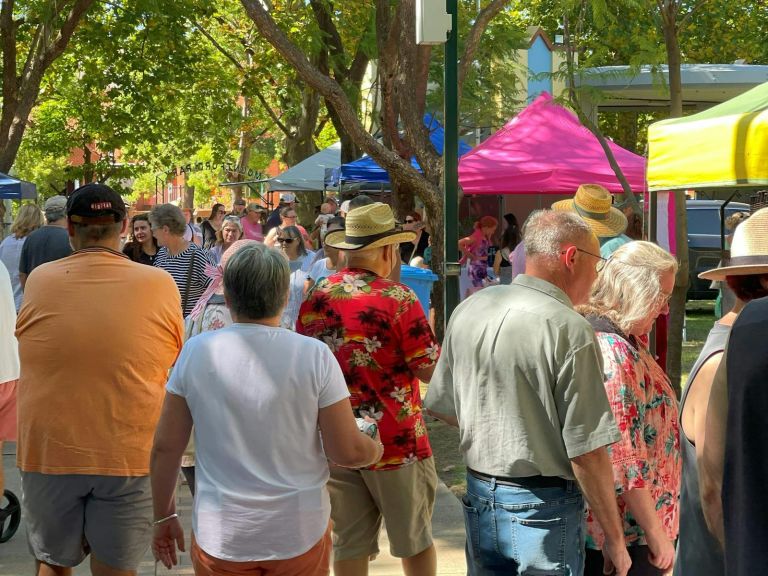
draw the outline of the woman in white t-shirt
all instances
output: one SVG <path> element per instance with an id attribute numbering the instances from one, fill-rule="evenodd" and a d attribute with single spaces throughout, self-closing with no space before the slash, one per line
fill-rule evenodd
<path id="1" fill-rule="evenodd" d="M 241 248 L 232 256 L 224 272 L 224 292 L 234 325 L 191 338 L 184 346 L 170 378 L 151 456 L 151 473 L 155 523 L 152 547 L 155 558 L 169 568 L 177 563 L 176 544 L 184 541 L 184 533 L 176 513 L 174 491 L 181 458 L 194 423 L 196 451 L 196 494 L 194 502 L 192 560 L 197 575 L 251 571 L 258 574 L 267 566 L 279 573 L 319 576 L 330 574 L 330 503 L 325 485 L 329 476 L 327 458 L 339 465 L 357 468 L 368 466 L 379 460 L 383 451 L 380 442 L 360 433 L 354 418 L 342 372 L 330 349 L 320 341 L 280 328 L 280 321 L 287 297 L 290 271 L 286 258 L 276 250 L 257 244 Z"/>
<path id="2" fill-rule="evenodd" d="M 301 305 L 306 293 L 306 282 L 311 264 L 314 258 L 314 253 L 307 250 L 303 243 L 300 230 L 294 226 L 287 226 L 277 231 L 276 245 L 288 259 L 291 272 L 288 302 L 283 313 L 281 325 L 285 328 L 294 329 Z"/>

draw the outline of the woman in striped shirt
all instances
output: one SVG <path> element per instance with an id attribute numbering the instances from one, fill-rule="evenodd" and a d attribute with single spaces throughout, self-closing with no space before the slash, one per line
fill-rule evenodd
<path id="1" fill-rule="evenodd" d="M 160 247 L 155 258 L 154 266 L 165 270 L 172 276 L 180 292 L 183 314 L 185 319 L 194 308 L 197 302 L 211 282 L 211 278 L 206 272 L 206 268 L 216 266 L 215 261 L 209 252 L 184 239 L 186 223 L 183 213 L 179 208 L 171 204 L 164 204 L 154 207 L 149 215 L 152 231 Z"/>

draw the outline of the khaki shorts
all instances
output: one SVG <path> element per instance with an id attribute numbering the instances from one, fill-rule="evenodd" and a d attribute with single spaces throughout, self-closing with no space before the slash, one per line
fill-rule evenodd
<path id="1" fill-rule="evenodd" d="M 390 543 L 390 552 L 394 557 L 407 558 L 417 555 L 432 545 L 432 517 L 437 485 L 437 478 L 433 457 L 397 469 L 380 471 L 354 470 L 331 466 L 331 477 L 328 483 L 332 509 L 331 516 L 334 526 L 334 561 L 362 558 L 378 554 L 378 537 L 383 517 Z"/>
<path id="2" fill-rule="evenodd" d="M 38 561 L 54 566 L 73 567 L 81 563 L 90 552 L 101 563 L 113 568 L 129 571 L 136 570 L 149 547 L 151 538 L 153 513 L 150 481 L 149 477 L 119 477 L 92 475 L 53 475 L 31 472 L 22 472 L 22 506 L 27 526 L 28 543 L 31 552 Z"/>
<path id="3" fill-rule="evenodd" d="M 241 562 L 236 562 L 219 559 L 209 555 L 198 546 L 193 535 L 191 550 L 191 558 L 196 576 L 328 576 L 330 572 L 331 538 L 331 527 L 329 523 L 327 531 L 319 541 L 308 551 L 296 557 L 282 560 Z"/>

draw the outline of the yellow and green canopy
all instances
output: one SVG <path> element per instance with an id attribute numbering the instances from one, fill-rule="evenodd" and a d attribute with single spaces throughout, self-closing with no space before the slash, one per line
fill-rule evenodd
<path id="1" fill-rule="evenodd" d="M 652 191 L 743 186 L 768 186 L 768 83 L 764 83 L 739 96 L 698 114 L 658 122 L 651 125 L 648 132 L 649 154 L 647 173 L 648 189 Z"/>

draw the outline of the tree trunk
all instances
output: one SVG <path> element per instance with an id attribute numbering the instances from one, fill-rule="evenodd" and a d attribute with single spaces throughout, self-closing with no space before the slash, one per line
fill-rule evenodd
<path id="1" fill-rule="evenodd" d="M 76 0 L 58 29 L 54 28 L 50 21 L 42 21 L 35 28 L 30 50 L 21 73 L 17 73 L 17 65 L 16 26 L 13 17 L 14 1 L 6 0 L 0 3 L 0 48 L 3 54 L 2 98 L 3 102 L 0 118 L 0 172 L 8 173 L 15 160 L 26 128 L 29 115 L 37 100 L 44 73 L 66 48 L 78 24 L 95 0 Z M 60 13 L 52 9 L 52 14 L 46 17 L 50 19 L 58 18 Z"/>
<path id="2" fill-rule="evenodd" d="M 189 186 L 185 184 L 183 193 L 182 198 L 182 209 L 194 210 L 194 200 L 195 186 Z"/>
<path id="3" fill-rule="evenodd" d="M 682 354 L 682 335 L 686 311 L 685 307 L 689 276 L 688 239 L 686 203 L 685 191 L 675 191 L 675 209 L 677 258 L 679 266 L 672 298 L 670 302 L 670 310 L 667 355 L 667 373 L 675 390 L 679 395 L 681 390 Z M 668 62 L 670 98 L 670 117 L 682 117 L 681 55 L 677 34 L 677 4 L 670 1 L 666 11 L 662 13 L 662 23 Z"/>
<path id="4" fill-rule="evenodd" d="M 597 122 L 593 122 L 584 112 L 576 88 L 574 51 L 576 47 L 573 41 L 568 13 L 563 15 L 564 36 L 568 82 L 569 99 L 581 122 L 594 134 L 602 148 L 607 160 L 622 188 L 624 201 L 629 203 L 636 214 L 643 214 L 639 203 L 620 167 L 606 139 L 600 130 Z M 584 13 L 582 9 L 580 18 L 583 18 Z M 582 27 L 580 22 L 577 29 Z"/>
<path id="5" fill-rule="evenodd" d="M 239 155 L 237 164 L 238 170 L 237 178 L 240 182 L 244 179 L 242 175 L 247 173 L 252 151 L 252 135 L 249 130 L 241 129 L 238 146 Z M 242 95 L 241 115 L 244 126 L 250 116 L 251 106 L 251 102 L 249 97 Z M 232 187 L 232 203 L 248 195 L 248 186 Z"/>

